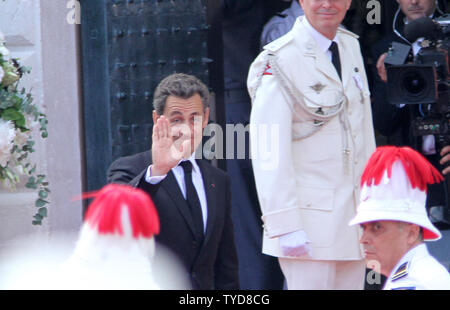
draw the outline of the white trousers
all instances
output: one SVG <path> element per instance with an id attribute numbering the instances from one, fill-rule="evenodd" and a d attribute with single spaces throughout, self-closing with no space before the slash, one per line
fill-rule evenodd
<path id="1" fill-rule="evenodd" d="M 352 261 L 330 261 L 308 260 L 304 260 L 284 258 L 279 258 L 280 266 L 286 280 L 288 290 L 361 290 L 364 288 L 365 276 L 365 270 L 366 264 L 364 260 Z"/>

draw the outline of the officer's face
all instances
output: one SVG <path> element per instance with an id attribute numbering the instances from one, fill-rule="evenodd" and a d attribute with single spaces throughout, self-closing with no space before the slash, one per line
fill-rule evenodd
<path id="1" fill-rule="evenodd" d="M 402 11 L 406 15 L 407 19 L 411 21 L 425 16 L 429 16 L 434 13 L 435 8 L 436 4 L 435 0 L 397 0 Z"/>
<path id="2" fill-rule="evenodd" d="M 395 266 L 417 240 L 418 235 L 413 235 L 418 226 L 406 223 L 394 221 L 375 221 L 361 224 L 363 230 L 363 234 L 360 241 L 364 248 L 365 257 L 366 261 L 371 268 L 374 266 L 380 268 L 380 273 L 388 277 Z"/>
<path id="3" fill-rule="evenodd" d="M 200 94 L 196 94 L 191 97 L 186 99 L 171 95 L 167 97 L 164 109 L 163 114 L 169 122 L 170 129 L 170 133 L 174 142 L 174 146 L 178 149 L 181 144 L 188 139 L 190 140 L 190 149 L 185 148 L 183 152 L 183 157 L 188 158 L 196 149 L 202 140 L 203 134 L 203 130 L 208 123 L 209 115 L 209 108 L 204 108 Z M 155 111 L 154 111 L 153 118 L 155 124 L 159 116 Z"/>
<path id="4" fill-rule="evenodd" d="M 301 5 L 308 20 L 313 27 L 322 34 L 331 40 L 333 39 L 340 24 L 343 20 L 347 11 L 351 4 L 351 0 L 299 0 Z"/>

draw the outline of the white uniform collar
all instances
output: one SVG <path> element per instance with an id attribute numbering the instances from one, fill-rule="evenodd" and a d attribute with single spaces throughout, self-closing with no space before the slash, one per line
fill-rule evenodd
<path id="1" fill-rule="evenodd" d="M 305 16 L 302 20 L 303 25 L 305 26 L 308 32 L 313 38 L 317 43 L 321 51 L 322 50 L 326 54 L 328 50 L 331 45 L 332 41 L 338 42 L 336 37 L 332 40 L 329 39 L 315 29 L 309 22 Z"/>
<path id="2" fill-rule="evenodd" d="M 423 256 L 424 256 L 428 255 L 428 251 L 426 246 L 425 243 L 421 243 L 408 251 L 400 260 L 397 264 L 392 270 L 390 275 L 389 276 L 388 281 L 392 281 L 391 280 L 397 272 L 400 267 L 405 264 L 409 264 L 414 257 Z"/>

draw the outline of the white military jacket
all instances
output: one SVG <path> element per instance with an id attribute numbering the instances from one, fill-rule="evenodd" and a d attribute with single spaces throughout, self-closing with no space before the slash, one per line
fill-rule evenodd
<path id="1" fill-rule="evenodd" d="M 387 280 L 383 289 L 386 290 L 450 290 L 450 274 L 434 257 L 430 255 L 425 244 L 420 244 L 406 253 L 402 259 L 398 263 Z"/>
<path id="2" fill-rule="evenodd" d="M 311 242 L 313 259 L 324 260 L 356 260 L 364 258 L 359 241 L 360 228 L 348 226 L 349 221 L 354 217 L 359 196 L 360 178 L 367 160 L 375 149 L 375 143 L 368 85 L 357 35 L 339 28 L 336 38 L 339 45 L 342 74 L 342 83 L 330 60 L 309 33 L 299 16 L 291 32 L 267 45 L 251 65 L 247 82 L 249 92 L 252 99 L 252 108 L 250 120 L 251 153 L 257 191 L 261 207 L 264 226 L 263 253 L 282 258 L 278 240 L 280 235 L 304 229 Z"/>

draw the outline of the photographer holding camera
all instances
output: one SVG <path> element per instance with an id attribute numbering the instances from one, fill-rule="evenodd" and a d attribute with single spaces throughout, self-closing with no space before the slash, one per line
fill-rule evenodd
<path id="1" fill-rule="evenodd" d="M 425 17 L 436 19 L 445 13 L 440 10 L 437 0 L 397 0 L 399 7 L 393 22 L 393 31 L 376 43 L 372 50 L 372 59 L 376 60 L 376 67 L 372 66 L 372 74 L 373 114 L 374 126 L 377 131 L 386 137 L 385 144 L 401 146 L 411 146 L 423 154 L 431 163 L 445 174 L 450 173 L 450 147 L 448 141 L 436 141 L 435 135 L 420 135 L 414 134 L 412 119 L 422 116 L 426 105 L 418 104 L 390 104 L 391 99 L 388 95 L 388 87 L 397 86 L 389 85 L 386 63 L 390 63 L 386 59 L 393 53 L 389 46 L 399 43 L 410 47 L 410 56 L 405 63 L 413 63 L 412 56 L 417 57 L 422 48 L 423 37 L 411 39 L 403 28 L 408 25 L 412 28 L 413 22 Z M 443 207 L 448 204 L 447 184 L 435 184 L 428 187 L 429 194 L 427 204 L 431 216 L 436 215 L 435 221 L 450 224 L 449 219 L 445 219 Z M 421 26 L 417 22 L 414 31 Z"/>

